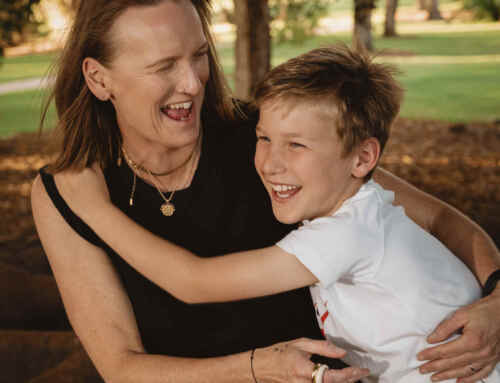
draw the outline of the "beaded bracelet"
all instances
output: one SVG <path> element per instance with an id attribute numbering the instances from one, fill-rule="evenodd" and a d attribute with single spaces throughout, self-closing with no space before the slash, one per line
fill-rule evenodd
<path id="1" fill-rule="evenodd" d="M 253 361 L 254 357 L 255 349 L 252 349 L 250 356 L 251 368 L 252 377 L 253 377 L 255 383 L 258 383 L 256 379 L 255 373 L 254 372 Z"/>
<path id="2" fill-rule="evenodd" d="M 500 269 L 495 271 L 488 277 L 488 278 L 482 289 L 482 297 L 485 297 L 491 294 L 495 289 L 499 280 L 500 280 Z"/>

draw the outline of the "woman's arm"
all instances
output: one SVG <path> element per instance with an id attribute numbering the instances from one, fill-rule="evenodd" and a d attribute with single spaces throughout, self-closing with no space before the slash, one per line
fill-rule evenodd
<path id="1" fill-rule="evenodd" d="M 385 170 L 378 168 L 375 173 L 375 180 L 385 188 L 395 192 L 395 204 L 403 206 L 407 215 L 418 224 L 437 238 L 443 243 L 458 257 L 463 261 L 476 276 L 481 284 L 484 284 L 489 275 L 494 271 L 500 268 L 500 253 L 490 237 L 474 222 L 454 208 L 440 200 L 425 193 Z"/>
<path id="2" fill-rule="evenodd" d="M 38 177 L 32 187 L 32 208 L 38 233 L 50 263 L 69 318 L 74 329 L 99 372 L 107 382 L 144 382 L 148 383 L 169 381 L 184 382 L 233 382 L 252 383 L 253 379 L 250 369 L 250 353 L 246 352 L 223 357 L 199 359 L 173 357 L 148 354 L 142 345 L 131 305 L 117 274 L 108 257 L 103 251 L 84 240 L 68 226 L 50 200 Z M 314 365 L 309 359 L 312 353 L 334 358 L 342 356 L 343 351 L 326 342 L 302 339 L 255 350 L 254 371 L 259 382 L 309 382 Z M 350 368 L 327 373 L 327 382 L 354 382 L 367 374 L 364 370 Z M 63 198 L 69 197 L 64 190 L 60 190 Z M 58 187 L 60 179 L 56 176 Z"/>
<path id="3" fill-rule="evenodd" d="M 500 362 L 500 290 L 500 284 L 498 284 L 493 294 L 459 310 L 452 316 L 443 321 L 428 338 L 429 343 L 443 342 L 458 331 L 462 331 L 462 336 L 448 343 L 424 350 L 419 353 L 419 360 L 426 361 L 421 368 L 422 373 L 431 373 L 438 381 L 460 377 L 459 382 L 472 383 L 487 376 L 496 363 Z M 375 178 L 382 186 L 395 192 L 395 204 L 403 205 L 408 216 L 440 240 L 469 267 L 483 286 L 490 273 L 500 268 L 500 253 L 491 239 L 480 227 L 453 207 L 419 190 L 383 169 L 376 169 Z M 471 366 L 480 372 L 473 374 Z"/>

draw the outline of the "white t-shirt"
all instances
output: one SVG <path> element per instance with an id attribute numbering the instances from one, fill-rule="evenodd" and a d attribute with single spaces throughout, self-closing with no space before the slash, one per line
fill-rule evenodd
<path id="1" fill-rule="evenodd" d="M 406 216 L 403 209 L 392 205 L 394 194 L 385 190 L 372 180 L 362 186 L 356 195 L 346 201 L 334 215 L 303 222 L 302 226 L 277 243 L 285 251 L 296 256 L 320 281 L 310 288 L 319 323 L 327 339 L 348 351 L 344 361 L 351 365 L 369 368 L 373 374 L 363 382 L 397 383 L 430 382 L 430 375 L 421 375 L 417 369 L 423 363 L 416 359 L 416 354 L 429 346 L 425 339 L 442 320 L 460 307 L 471 303 L 480 297 L 480 288 L 476 279 L 463 263 L 435 238 L 423 230 Z M 500 382 L 498 371 L 484 381 L 491 382 Z"/>

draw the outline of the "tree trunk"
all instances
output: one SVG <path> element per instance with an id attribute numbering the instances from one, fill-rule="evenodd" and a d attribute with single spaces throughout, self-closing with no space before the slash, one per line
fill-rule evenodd
<path id="1" fill-rule="evenodd" d="M 426 0 L 417 0 L 417 9 L 421 10 L 425 10 L 427 9 Z"/>
<path id="2" fill-rule="evenodd" d="M 372 38 L 371 25 L 371 20 L 372 12 L 375 7 L 375 0 L 355 0 L 354 5 L 354 19 L 353 42 L 354 49 L 359 52 L 366 51 L 373 51 L 374 49 Z"/>
<path id="3" fill-rule="evenodd" d="M 398 4 L 398 0 L 386 0 L 386 9 L 384 29 L 384 36 L 388 37 L 392 37 L 397 36 L 396 30 L 395 17 L 396 12 Z"/>
<path id="4" fill-rule="evenodd" d="M 236 64 L 235 75 L 235 93 L 238 98 L 249 100 L 251 98 L 255 89 L 256 85 L 270 69 L 271 46 L 270 37 L 270 18 L 268 4 L 267 0 L 234 0 L 235 21 L 237 27 L 237 31 L 235 51 L 235 60 Z"/>
<path id="5" fill-rule="evenodd" d="M 439 10 L 439 4 L 438 0 L 428 0 L 428 15 L 427 19 L 430 20 L 438 20 L 442 19 L 442 17 Z"/>

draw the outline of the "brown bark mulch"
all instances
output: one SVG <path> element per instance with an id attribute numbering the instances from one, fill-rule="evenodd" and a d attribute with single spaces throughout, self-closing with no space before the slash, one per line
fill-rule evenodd
<path id="1" fill-rule="evenodd" d="M 54 152 L 50 147 L 51 138 L 46 136 L 40 138 L 35 134 L 21 134 L 10 138 L 0 139 L 0 216 L 2 220 L 0 235 L 0 364 L 3 370 L 0 376 L 0 382 L 96 382 L 100 381 L 78 341 L 71 332 L 53 279 L 34 227 L 29 201 L 30 185 L 39 168 L 49 161 Z M 382 166 L 420 188 L 448 202 L 478 222 L 500 246 L 500 123 L 451 124 L 442 122 L 399 119 L 395 125 L 384 155 L 381 161 Z"/>

